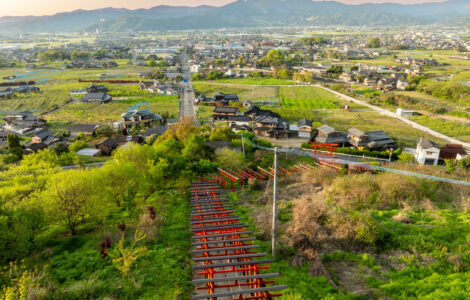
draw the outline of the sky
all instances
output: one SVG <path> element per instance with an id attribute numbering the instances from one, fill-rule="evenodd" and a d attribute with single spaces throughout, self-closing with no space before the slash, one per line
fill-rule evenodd
<path id="1" fill-rule="evenodd" d="M 38 15 L 48 15 L 60 12 L 72 11 L 78 9 L 87 9 L 85 10 L 108 7 L 135 9 L 140 8 L 148 8 L 160 5 L 170 5 L 174 6 L 179 5 L 190 6 L 205 5 L 222 6 L 235 0 L 131 0 L 79 0 L 81 1 L 69 0 L 0 0 L 0 16 L 15 16 Z M 357 4 L 366 2 L 371 3 L 392 2 L 410 4 L 414 3 L 433 2 L 439 2 L 443 0 L 339 0 L 340 2 L 352 4 Z"/>

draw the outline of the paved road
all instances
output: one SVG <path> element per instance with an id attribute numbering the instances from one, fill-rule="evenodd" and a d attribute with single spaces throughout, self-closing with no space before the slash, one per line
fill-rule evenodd
<path id="1" fill-rule="evenodd" d="M 184 81 L 181 86 L 182 89 L 180 99 L 180 110 L 179 117 L 181 118 L 192 117 L 194 125 L 199 126 L 199 122 L 197 119 L 196 115 L 194 101 L 195 103 L 195 97 L 192 85 L 191 76 L 189 70 L 188 57 L 187 59 L 186 48 L 182 54 L 182 59 L 183 79 Z"/>
<path id="2" fill-rule="evenodd" d="M 351 101 L 357 104 L 365 106 L 373 110 L 389 117 L 395 118 L 411 126 L 416 129 L 420 130 L 438 138 L 442 139 L 454 144 L 461 144 L 466 148 L 470 149 L 470 143 L 466 143 L 454 138 L 448 136 L 433 130 L 408 119 L 400 116 L 390 111 L 370 104 L 366 102 L 343 94 L 322 86 L 320 85 L 314 85 L 317 87 L 321 88 L 330 92 L 336 95 L 342 99 Z"/>

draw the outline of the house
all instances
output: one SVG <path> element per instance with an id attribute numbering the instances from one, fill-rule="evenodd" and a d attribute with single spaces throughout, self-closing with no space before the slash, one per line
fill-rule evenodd
<path id="1" fill-rule="evenodd" d="M 85 94 L 81 100 L 83 102 L 105 103 L 109 102 L 113 99 L 112 98 L 109 94 L 102 92 L 98 92 L 94 93 Z"/>
<path id="2" fill-rule="evenodd" d="M 152 113 L 149 109 L 143 110 L 135 109 L 122 114 L 122 124 L 123 128 L 130 129 L 134 127 L 141 128 L 147 128 L 151 127 L 159 122 L 163 121 L 163 119 L 160 115 Z"/>
<path id="3" fill-rule="evenodd" d="M 79 134 L 83 134 L 87 136 L 94 136 L 96 130 L 99 126 L 100 125 L 92 124 L 77 124 L 67 128 L 67 129 L 69 136 L 74 137 L 78 136 Z"/>
<path id="4" fill-rule="evenodd" d="M 38 131 L 35 134 L 32 138 L 32 143 L 39 143 L 47 141 L 45 140 L 50 140 L 50 138 L 54 139 L 54 133 L 46 129 L 42 129 Z"/>
<path id="5" fill-rule="evenodd" d="M 46 144 L 41 142 L 42 143 L 32 143 L 25 145 L 25 154 L 30 154 L 38 152 L 40 150 L 46 149 L 47 147 L 47 145 Z"/>
<path id="6" fill-rule="evenodd" d="M 441 161 L 445 161 L 446 159 L 450 159 L 459 160 L 464 158 L 468 155 L 462 145 L 458 144 L 446 144 L 440 149 L 439 160 Z"/>
<path id="7" fill-rule="evenodd" d="M 228 119 L 228 125 L 231 126 L 235 126 L 233 125 L 240 126 L 249 126 L 250 124 L 251 119 L 247 116 L 237 115 L 233 116 L 228 116 L 227 121 Z"/>
<path id="8" fill-rule="evenodd" d="M 164 125 L 158 125 L 154 127 L 146 129 L 144 134 L 141 136 L 145 137 L 149 137 L 153 135 L 157 135 L 159 136 L 164 134 L 168 128 L 168 125 L 166 124 Z"/>
<path id="9" fill-rule="evenodd" d="M 378 130 L 365 133 L 360 130 L 356 128 L 352 128 L 348 130 L 348 139 L 350 144 L 355 147 L 358 148 L 366 147 L 372 150 L 384 150 L 394 148 L 396 148 L 396 144 L 394 140 L 388 136 L 388 134 L 381 130 Z"/>
<path id="10" fill-rule="evenodd" d="M 278 139 L 283 138 L 288 138 L 289 129 L 289 125 L 286 120 L 280 118 L 268 116 L 260 116 L 255 118 L 255 126 L 252 131 L 257 135 Z"/>
<path id="11" fill-rule="evenodd" d="M 348 140 L 346 136 L 340 131 L 330 126 L 326 125 L 323 125 L 317 129 L 318 133 L 314 140 L 316 143 L 329 144 L 336 144 L 342 147 L 344 147 L 348 144 Z"/>
<path id="12" fill-rule="evenodd" d="M 234 107 L 216 107 L 212 116 L 212 121 L 219 121 L 224 120 L 222 121 L 227 121 L 229 117 L 231 117 L 235 116 L 238 112 L 238 108 Z"/>
<path id="13" fill-rule="evenodd" d="M 101 154 L 104 155 L 109 156 L 114 149 L 117 148 L 118 144 L 118 140 L 115 138 L 110 137 L 100 143 L 96 144 L 95 147 L 100 150 L 101 150 Z"/>
<path id="14" fill-rule="evenodd" d="M 25 112 L 21 112 L 13 114 L 9 114 L 3 117 L 6 123 L 4 126 L 4 128 L 10 131 L 20 134 L 25 134 L 35 129 L 45 125 L 46 123 L 44 120 L 39 118 L 35 115 L 28 111 L 23 111 Z"/>
<path id="15" fill-rule="evenodd" d="M 216 94 L 215 94 L 213 98 L 216 106 L 221 105 L 225 106 L 230 104 L 228 103 L 230 102 L 238 102 L 239 100 L 238 96 L 235 94 L 225 94 L 220 92 Z"/>
<path id="16" fill-rule="evenodd" d="M 7 99 L 12 99 L 14 95 L 14 91 L 10 89 L 3 89 L 5 90 L 0 90 L 0 98 Z"/>
<path id="17" fill-rule="evenodd" d="M 106 93 L 110 90 L 108 88 L 103 85 L 96 85 L 92 84 L 88 86 L 86 90 L 87 90 L 88 93 Z"/>
<path id="18" fill-rule="evenodd" d="M 265 116 L 266 116 L 274 118 L 280 118 L 280 115 L 269 110 L 265 110 L 261 109 L 257 106 L 251 106 L 244 114 L 244 115 L 249 117 L 253 120 L 255 120 L 256 117 Z"/>
<path id="19" fill-rule="evenodd" d="M 409 84 L 410 83 L 406 80 L 400 80 L 400 78 L 397 82 L 397 86 L 396 84 L 397 89 L 402 90 L 406 90 L 408 88 Z"/>
<path id="20" fill-rule="evenodd" d="M 313 125 L 312 121 L 305 119 L 303 119 L 299 121 L 297 125 L 298 131 L 298 137 L 300 138 L 311 139 L 312 135 L 312 129 Z"/>
<path id="21" fill-rule="evenodd" d="M 369 132 L 366 133 L 368 137 L 369 142 L 366 146 L 371 150 L 381 150 L 394 149 L 396 148 L 396 144 L 395 140 L 390 137 L 389 137 L 387 133 L 381 130 L 377 130 Z"/>
<path id="22" fill-rule="evenodd" d="M 356 128 L 351 128 L 349 129 L 348 130 L 348 137 L 349 143 L 353 146 L 357 148 L 359 148 L 367 146 L 368 140 L 368 135 Z"/>
<path id="23" fill-rule="evenodd" d="M 424 165 L 437 165 L 440 155 L 440 149 L 438 145 L 431 141 L 427 139 L 421 137 L 417 145 L 417 147 L 415 153 L 415 159 L 419 164 Z"/>

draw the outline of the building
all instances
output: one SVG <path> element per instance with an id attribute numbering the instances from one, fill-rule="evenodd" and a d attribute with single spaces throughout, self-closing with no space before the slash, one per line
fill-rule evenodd
<path id="1" fill-rule="evenodd" d="M 318 133 L 314 140 L 316 143 L 329 144 L 336 144 L 340 146 L 340 147 L 344 147 L 348 144 L 348 140 L 346 136 L 340 131 L 330 126 L 326 125 L 323 125 L 317 129 Z"/>
<path id="2" fill-rule="evenodd" d="M 460 160 L 464 158 L 468 155 L 462 145 L 458 144 L 445 144 L 440 150 L 439 160 L 441 161 L 445 161 L 447 159 Z"/>
<path id="3" fill-rule="evenodd" d="M 360 148 L 365 147 L 369 148 L 371 150 L 383 150 L 396 148 L 395 140 L 388 136 L 388 134 L 381 130 L 378 130 L 365 133 L 360 130 L 356 128 L 352 128 L 348 130 L 348 140 L 350 144 L 356 148 Z"/>
<path id="4" fill-rule="evenodd" d="M 401 108 L 398 108 L 396 112 L 397 115 L 403 117 L 408 117 L 418 114 L 418 113 L 414 112 L 416 111 L 410 110 L 405 110 Z"/>
<path id="5" fill-rule="evenodd" d="M 67 128 L 68 133 L 70 137 L 75 137 L 81 134 L 89 136 L 94 136 L 96 129 L 100 126 L 96 124 L 77 124 Z"/>
<path id="6" fill-rule="evenodd" d="M 255 126 L 252 131 L 257 135 L 272 138 L 281 139 L 288 138 L 289 129 L 289 125 L 286 120 L 280 118 L 267 116 L 260 116 L 255 118 Z"/>
<path id="7" fill-rule="evenodd" d="M 312 135 L 312 129 L 313 125 L 312 121 L 305 119 L 303 119 L 299 121 L 297 125 L 298 131 L 298 137 L 300 138 L 311 139 Z"/>
<path id="8" fill-rule="evenodd" d="M 87 156 L 92 157 L 96 157 L 101 155 L 101 150 L 99 149 L 89 148 L 86 148 L 82 149 L 77 152 L 76 151 L 76 155 Z"/>
<path id="9" fill-rule="evenodd" d="M 163 121 L 163 119 L 160 115 L 152 113 L 149 109 L 143 110 L 135 109 L 122 114 L 122 124 L 123 128 L 130 129 L 134 127 L 141 128 L 146 128 L 153 127 L 153 125 L 157 125 L 157 123 Z"/>
<path id="10" fill-rule="evenodd" d="M 212 121 L 228 121 L 229 117 L 235 117 L 238 112 L 238 108 L 234 107 L 216 107 L 212 116 Z"/>
<path id="11" fill-rule="evenodd" d="M 112 99 L 112 98 L 109 94 L 101 92 L 96 92 L 98 93 L 91 93 L 84 95 L 82 99 L 81 98 L 81 102 L 85 102 L 102 103 L 106 103 L 111 101 Z"/>
<path id="12" fill-rule="evenodd" d="M 415 153 L 415 159 L 419 164 L 424 165 L 437 165 L 439 160 L 440 154 L 440 149 L 438 145 L 431 141 L 427 139 L 421 137 L 417 145 L 417 147 Z"/>

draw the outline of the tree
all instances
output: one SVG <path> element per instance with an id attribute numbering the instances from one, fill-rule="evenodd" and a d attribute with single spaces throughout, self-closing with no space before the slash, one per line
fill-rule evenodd
<path id="1" fill-rule="evenodd" d="M 243 166 L 244 158 L 243 160 L 243 155 L 240 151 L 232 150 L 228 149 L 230 148 L 224 148 L 220 149 L 216 149 L 216 158 L 217 162 L 221 168 L 234 169 L 240 168 Z"/>
<path id="2" fill-rule="evenodd" d="M 214 61 L 215 65 L 220 66 L 224 65 L 225 63 L 223 59 L 218 59 Z"/>
<path id="3" fill-rule="evenodd" d="M 449 172 L 451 173 L 455 171 L 457 167 L 457 163 L 455 159 L 445 159 L 445 163 Z"/>
<path id="4" fill-rule="evenodd" d="M 113 127 L 110 125 L 105 125 L 103 126 L 99 126 L 96 130 L 96 134 L 97 136 L 106 137 L 110 137 L 113 135 L 114 131 Z"/>
<path id="5" fill-rule="evenodd" d="M 209 160 L 203 159 L 202 159 L 197 162 L 198 163 L 193 164 L 191 169 L 196 175 L 201 176 L 215 172 L 217 169 L 217 164 Z"/>
<path id="6" fill-rule="evenodd" d="M 69 151 L 73 153 L 75 153 L 83 149 L 88 147 L 87 141 L 86 143 L 84 140 L 75 140 L 69 147 Z"/>
<path id="7" fill-rule="evenodd" d="M 404 152 L 402 152 L 398 157 L 400 162 L 409 163 L 413 162 L 414 160 L 414 156 L 412 154 Z"/>
<path id="8" fill-rule="evenodd" d="M 239 57 L 237 62 L 240 67 L 242 67 L 246 65 L 247 63 L 247 59 L 245 57 L 241 56 L 242 57 Z"/>
<path id="9" fill-rule="evenodd" d="M 279 66 L 283 64 L 284 62 L 284 53 L 279 50 L 270 50 L 267 55 L 266 58 L 267 61 L 270 66 Z"/>
<path id="10" fill-rule="evenodd" d="M 380 48 L 381 44 L 380 39 L 378 37 L 374 37 L 369 40 L 369 41 L 366 45 L 367 48 Z"/>
<path id="11" fill-rule="evenodd" d="M 69 150 L 66 144 L 62 142 L 58 142 L 57 144 L 56 142 L 52 148 L 58 156 L 64 153 L 67 153 Z"/>
<path id="12" fill-rule="evenodd" d="M 193 135 L 189 137 L 182 152 L 183 157 L 189 162 L 195 162 L 201 159 L 209 159 L 209 160 L 213 157 L 214 151 L 210 146 L 206 145 L 202 136 L 198 135 Z"/>
<path id="13" fill-rule="evenodd" d="M 23 148 L 21 147 L 19 137 L 15 134 L 11 134 L 7 135 L 7 141 L 9 152 L 17 157 L 17 160 L 20 160 L 23 156 Z"/>
<path id="14" fill-rule="evenodd" d="M 468 156 L 464 158 L 459 161 L 458 165 L 462 168 L 466 170 L 470 170 L 470 156 Z"/>
<path id="15" fill-rule="evenodd" d="M 72 235 L 75 235 L 77 226 L 96 216 L 106 214 L 102 204 L 106 203 L 100 195 L 95 176 L 93 176 L 91 171 L 81 170 L 71 170 L 59 173 L 54 176 L 43 196 L 48 209 L 50 210 L 48 214 L 53 220 L 60 224 L 65 226 L 69 230 Z"/>

